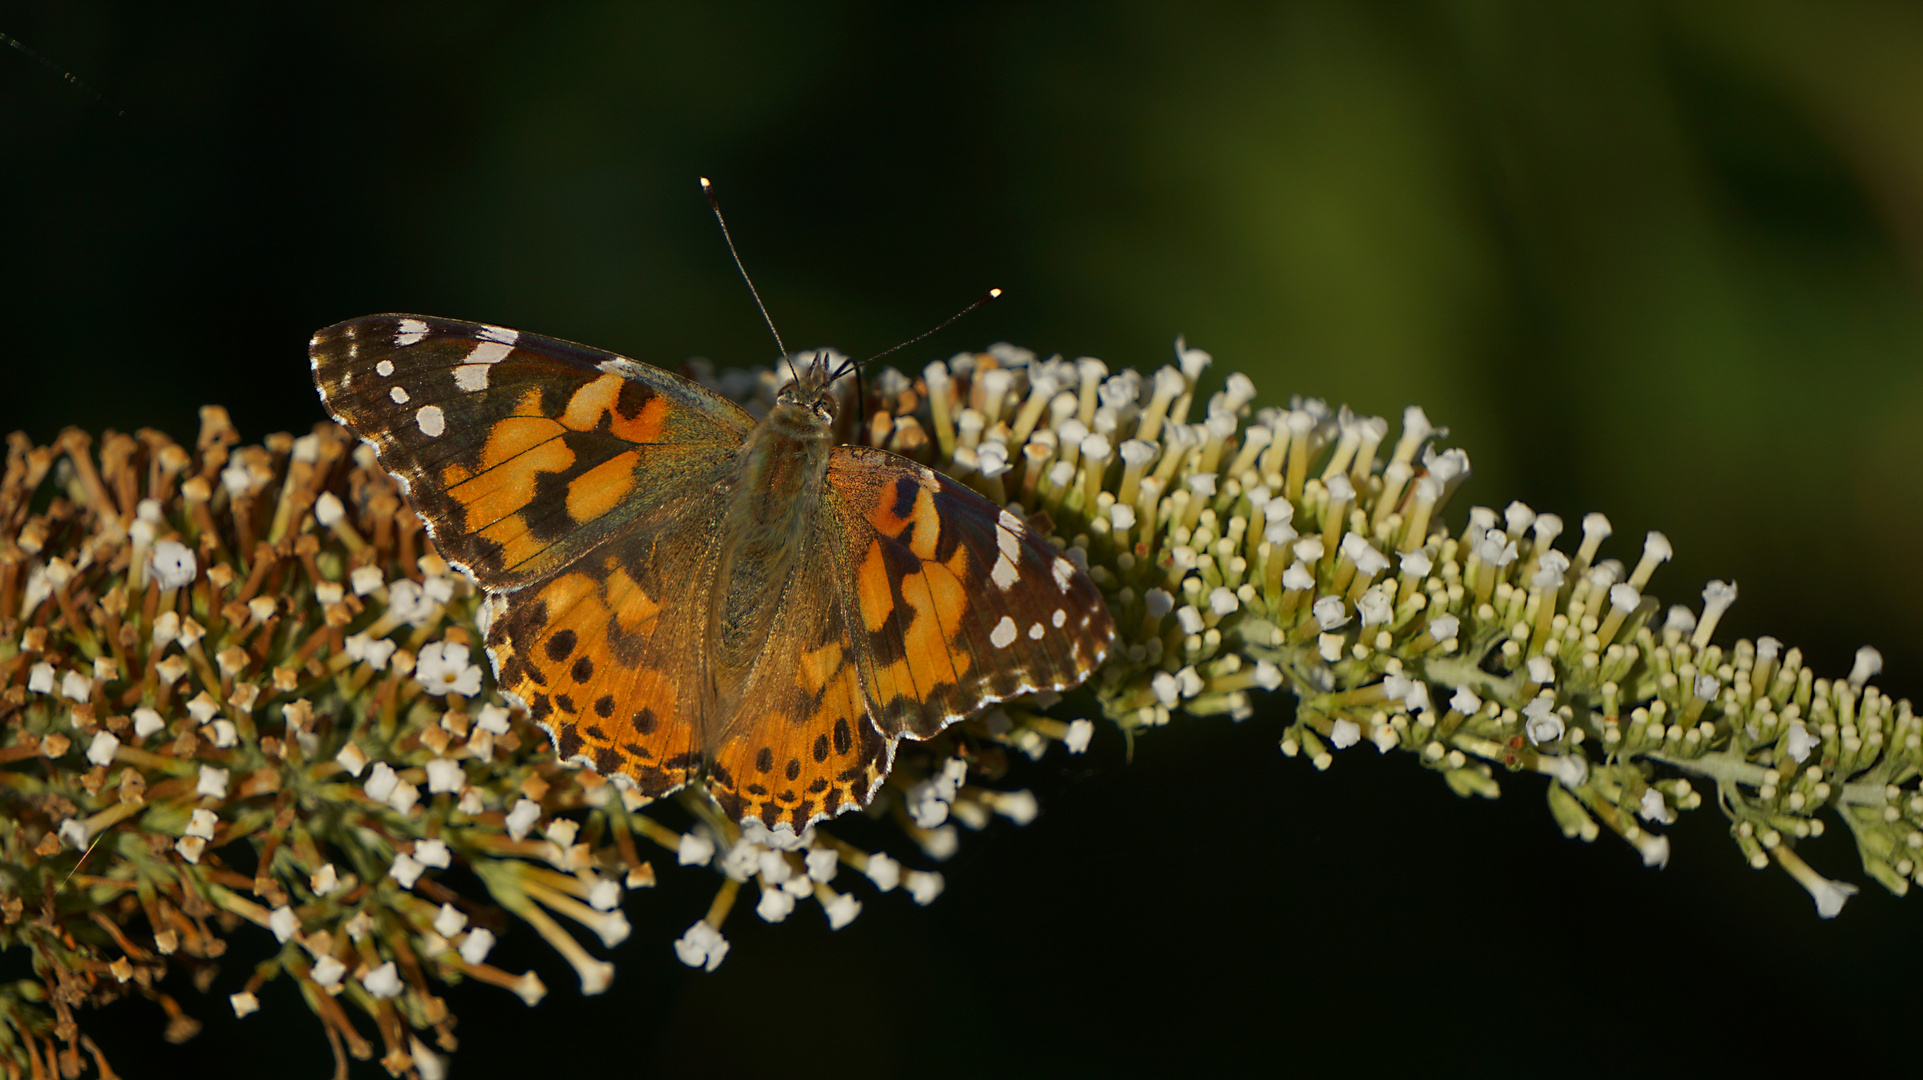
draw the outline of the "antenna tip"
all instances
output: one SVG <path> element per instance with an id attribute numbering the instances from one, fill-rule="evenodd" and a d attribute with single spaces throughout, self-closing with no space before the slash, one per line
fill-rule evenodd
<path id="1" fill-rule="evenodd" d="M 711 190 L 711 181 L 706 177 L 704 176 L 699 178 L 699 183 L 704 190 Z"/>
<path id="2" fill-rule="evenodd" d="M 988 293 L 988 297 L 992 299 L 997 298 L 1002 295 L 1003 290 L 999 288 L 991 288 Z"/>

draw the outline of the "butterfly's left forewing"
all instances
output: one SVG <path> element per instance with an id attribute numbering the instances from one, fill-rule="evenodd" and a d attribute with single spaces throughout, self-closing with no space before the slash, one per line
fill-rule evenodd
<path id="1" fill-rule="evenodd" d="M 410 500 L 426 520 L 440 550 L 491 590 L 510 590 L 546 577 L 690 491 L 713 486 L 754 421 L 738 406 L 681 377 L 592 348 L 499 327 L 416 315 L 374 315 L 331 326 L 316 334 L 309 348 L 315 379 L 329 412 L 374 445 L 384 467 L 407 482 Z"/>

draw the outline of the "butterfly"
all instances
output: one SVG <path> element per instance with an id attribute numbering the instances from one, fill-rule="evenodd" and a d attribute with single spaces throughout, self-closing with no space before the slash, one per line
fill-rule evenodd
<path id="1" fill-rule="evenodd" d="M 836 377 L 824 352 L 802 361 L 763 420 L 692 380 L 603 351 L 501 327 L 415 315 L 376 314 L 322 329 L 309 344 L 314 378 L 328 412 L 365 441 L 403 485 L 442 555 L 484 588 L 485 642 L 501 691 L 549 732 L 560 756 L 656 798 L 698 781 L 733 819 L 795 830 L 870 802 L 890 770 L 900 738 L 926 739 L 998 700 L 1081 684 L 1107 657 L 1116 629 L 1097 586 L 1022 518 L 933 469 L 875 448 L 835 444 Z"/>

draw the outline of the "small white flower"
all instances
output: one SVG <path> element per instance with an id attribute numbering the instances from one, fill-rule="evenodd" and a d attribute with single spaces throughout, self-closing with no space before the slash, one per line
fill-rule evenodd
<path id="1" fill-rule="evenodd" d="M 1180 683 L 1173 674 L 1165 671 L 1158 671 L 1151 677 L 1150 688 L 1160 705 L 1173 708 L 1179 701 Z"/>
<path id="2" fill-rule="evenodd" d="M 891 891 L 899 885 L 902 873 L 901 863 L 882 853 L 876 853 L 869 856 L 864 871 L 881 893 Z"/>
<path id="3" fill-rule="evenodd" d="M 756 874 L 766 885 L 773 886 L 781 885 L 793 876 L 793 869 L 780 850 L 764 849 L 758 853 Z"/>
<path id="4" fill-rule="evenodd" d="M 317 499 L 314 506 L 314 513 L 317 522 L 324 527 L 331 528 L 343 519 L 345 512 L 344 506 L 339 497 L 331 492 L 324 492 Z"/>
<path id="5" fill-rule="evenodd" d="M 230 1004 L 237 1018 L 243 1018 L 259 1010 L 259 1002 L 255 994 L 243 991 L 232 994 L 229 998 Z"/>
<path id="6" fill-rule="evenodd" d="M 921 847 L 929 857 L 938 861 L 943 861 L 953 856 L 959 848 L 959 832 L 952 824 L 930 830 L 920 838 Z"/>
<path id="7" fill-rule="evenodd" d="M 162 589 L 178 589 L 191 583 L 196 576 L 197 566 L 194 554 L 189 548 L 174 540 L 163 540 L 155 544 L 151 550 L 150 561 L 154 579 Z"/>
<path id="8" fill-rule="evenodd" d="M 1315 601 L 1311 610 L 1312 616 L 1320 629 L 1324 631 L 1331 631 L 1341 627 L 1350 621 L 1343 599 L 1338 596 L 1325 596 Z"/>
<path id="9" fill-rule="evenodd" d="M 930 829 L 940 826 L 947 820 L 950 808 L 948 799 L 942 797 L 940 785 L 924 780 L 911 788 L 908 797 L 908 810 L 914 823 L 921 828 Z"/>
<path id="10" fill-rule="evenodd" d="M 399 777 L 387 762 L 375 762 L 364 787 L 364 792 L 370 800 L 382 803 L 386 802 L 399 782 Z"/>
<path id="11" fill-rule="evenodd" d="M 325 896 L 335 891 L 340 885 L 337 868 L 331 863 L 327 863 L 310 876 L 310 885 L 316 896 Z"/>
<path id="12" fill-rule="evenodd" d="M 229 770 L 202 765 L 199 770 L 196 792 L 199 796 L 223 799 L 227 796 L 229 780 Z"/>
<path id="13" fill-rule="evenodd" d="M 481 670 L 469 662 L 469 650 L 464 646 L 444 641 L 428 644 L 422 648 L 416 663 L 415 676 L 427 693 L 435 695 L 457 694 L 465 697 L 479 693 L 481 686 Z"/>
<path id="14" fill-rule="evenodd" d="M 476 725 L 481 730 L 496 735 L 503 735 L 509 732 L 510 711 L 498 705 L 486 704 L 480 710 Z"/>
<path id="15" fill-rule="evenodd" d="M 903 883 L 917 905 L 925 906 L 933 902 L 943 890 L 945 883 L 941 874 L 937 873 L 912 870 L 905 875 Z"/>
<path id="16" fill-rule="evenodd" d="M 452 599 L 454 592 L 454 580 L 448 577 L 435 575 L 425 577 L 422 587 L 423 594 L 427 599 L 443 605 Z"/>
<path id="17" fill-rule="evenodd" d="M 1814 750 L 1820 746 L 1821 740 L 1816 736 L 1800 721 L 1793 721 L 1784 740 L 1785 751 L 1794 760 L 1800 764 L 1806 761 Z"/>
<path id="18" fill-rule="evenodd" d="M 1394 614 L 1394 603 L 1380 587 L 1370 587 L 1358 601 L 1357 610 L 1363 627 L 1379 626 L 1388 623 Z"/>
<path id="19" fill-rule="evenodd" d="M 459 952 L 463 960 L 471 965 L 477 965 L 483 962 L 495 943 L 494 935 L 488 929 L 476 927 L 470 931 L 459 947 Z"/>
<path id="20" fill-rule="evenodd" d="M 444 903 L 432 924 L 435 931 L 443 937 L 451 939 L 467 926 L 467 917 L 457 908 L 450 903 Z"/>
<path id="21" fill-rule="evenodd" d="M 377 999 L 388 999 L 398 996 L 403 988 L 395 962 L 389 961 L 367 972 L 361 979 L 363 986 L 371 996 Z"/>
<path id="22" fill-rule="evenodd" d="M 848 925 L 857 917 L 862 909 L 860 901 L 851 893 L 843 893 L 836 896 L 824 905 L 831 930 L 838 930 Z"/>
<path id="23" fill-rule="evenodd" d="M 795 898 L 783 889 L 763 889 L 755 910 L 758 916 L 768 923 L 778 923 L 783 921 L 793 912 L 795 905 Z"/>
<path id="24" fill-rule="evenodd" d="M 1638 804 L 1638 814 L 1646 820 L 1660 824 L 1669 824 L 1675 820 L 1675 816 L 1667 807 L 1661 792 L 1653 786 L 1646 789 Z"/>
<path id="25" fill-rule="evenodd" d="M 419 788 L 410 782 L 403 780 L 396 783 L 386 801 L 391 808 L 400 813 L 405 814 L 411 811 L 418 802 L 420 795 Z"/>
<path id="26" fill-rule="evenodd" d="M 158 711 L 148 707 L 142 707 L 134 711 L 133 716 L 134 731 L 137 737 L 144 739 L 151 736 L 165 727 L 164 721 Z"/>
<path id="27" fill-rule="evenodd" d="M 1649 833 L 1645 831 L 1633 842 L 1644 860 L 1645 866 L 1661 869 L 1666 867 L 1670 856 L 1670 842 L 1668 837 Z"/>
<path id="28" fill-rule="evenodd" d="M 384 638 L 365 641 L 359 658 L 368 664 L 374 670 L 385 670 L 398 648 L 398 643 Z"/>
<path id="29" fill-rule="evenodd" d="M 1554 711 L 1553 699 L 1546 695 L 1531 700 L 1523 709 L 1525 720 L 1525 732 L 1532 743 L 1536 745 L 1561 739 L 1565 732 L 1565 725 L 1561 716 Z"/>
<path id="30" fill-rule="evenodd" d="M 679 865 L 707 865 L 716 851 L 713 841 L 705 836 L 690 832 L 682 834 L 677 845 L 677 860 Z"/>
<path id="31" fill-rule="evenodd" d="M 415 845 L 413 857 L 425 866 L 442 869 L 448 868 L 451 864 L 451 853 L 445 842 L 438 839 L 419 840 Z"/>
<path id="32" fill-rule="evenodd" d="M 1008 818 L 1018 826 L 1024 826 L 1030 823 L 1038 816 L 1039 810 L 1038 802 L 1031 791 L 1025 789 L 1011 792 L 990 792 L 985 795 L 985 801 L 989 802 L 994 811 Z"/>
<path id="33" fill-rule="evenodd" d="M 349 573 L 349 584 L 357 596 L 366 596 L 379 590 L 385 583 L 380 567 L 370 565 L 356 568 Z"/>
<path id="34" fill-rule="evenodd" d="M 388 614 L 394 619 L 418 627 L 425 626 L 434 619 L 439 607 L 426 596 L 421 587 L 410 580 L 403 578 L 392 583 L 388 590 Z"/>
<path id="35" fill-rule="evenodd" d="M 608 911 L 616 909 L 620 904 L 622 896 L 622 889 L 619 882 L 611 878 L 602 878 L 589 890 L 588 903 L 597 910 Z"/>
<path id="36" fill-rule="evenodd" d="M 512 839 L 518 841 L 526 837 L 540 817 L 541 813 L 539 804 L 524 798 L 517 801 L 506 817 L 505 825 Z"/>
<path id="37" fill-rule="evenodd" d="M 192 864 L 197 864 L 198 860 L 206 845 L 206 841 L 199 837 L 185 836 L 176 842 L 175 848 L 185 861 Z"/>
<path id="38" fill-rule="evenodd" d="M 683 936 L 675 941 L 674 946 L 678 958 L 686 965 L 712 971 L 716 969 L 729 950 L 729 942 L 713 927 L 703 920 L 692 925 Z"/>
<path id="39" fill-rule="evenodd" d="M 96 765 L 105 766 L 112 763 L 115 753 L 121 745 L 120 740 L 109 731 L 103 729 L 96 732 L 86 753 L 87 760 Z"/>
<path id="40" fill-rule="evenodd" d="M 746 839 L 736 841 L 722 856 L 716 867 L 729 878 L 743 882 L 758 873 L 761 848 Z"/>
<path id="41" fill-rule="evenodd" d="M 349 742 L 337 753 L 335 760 L 347 770 L 351 776 L 358 777 L 366 767 L 369 760 L 366 755 L 356 744 Z"/>
<path id="42" fill-rule="evenodd" d="M 325 989 L 330 989 L 339 984 L 347 970 L 344 963 L 332 955 L 326 955 L 317 960 L 310 970 L 310 979 Z"/>
<path id="43" fill-rule="evenodd" d="M 824 884 L 833 880 L 838 872 L 839 854 L 834 848 L 817 848 L 807 852 L 804 858 L 807 868 L 807 875 L 810 880 Z"/>
<path id="44" fill-rule="evenodd" d="M 397 853 L 390 866 L 389 876 L 403 888 L 411 889 L 425 871 L 425 865 L 406 853 Z"/>
<path id="45" fill-rule="evenodd" d="M 210 809 L 196 808 L 190 815 L 190 819 L 185 831 L 185 835 L 208 840 L 212 840 L 218 821 L 218 815 Z"/>
<path id="46" fill-rule="evenodd" d="M 446 758 L 437 758 L 429 761 L 425 767 L 429 793 L 450 793 L 459 792 L 465 784 L 466 776 L 459 762 Z"/>
<path id="47" fill-rule="evenodd" d="M 209 738 L 215 747 L 223 749 L 231 748 L 237 744 L 238 735 L 236 726 L 230 721 L 221 719 L 213 722 L 209 727 Z"/>
<path id="48" fill-rule="evenodd" d="M 1361 730 L 1359 725 L 1349 719 L 1338 719 L 1333 723 L 1329 736 L 1330 743 L 1337 749 L 1345 749 L 1356 744 L 1361 739 Z"/>
<path id="49" fill-rule="evenodd" d="M 33 665 L 29 670 L 28 689 L 34 693 L 49 694 L 54 693 L 55 683 L 55 669 L 51 663 L 41 662 Z"/>
<path id="50" fill-rule="evenodd" d="M 84 703 L 92 697 L 93 680 L 77 671 L 69 671 L 63 674 L 61 682 L 61 695 L 76 703 Z"/>
<path id="51" fill-rule="evenodd" d="M 274 909 L 269 915 L 268 926 L 279 942 L 285 943 L 299 931 L 300 921 L 290 907 L 283 905 Z"/>
<path id="52" fill-rule="evenodd" d="M 219 702 L 204 690 L 186 703 L 189 712 L 197 724 L 204 725 L 213 719 L 219 713 Z"/>
<path id="53" fill-rule="evenodd" d="M 67 846 L 75 850 L 84 850 L 88 845 L 90 837 L 87 827 L 80 818 L 68 818 L 59 825 L 58 835 Z"/>
<path id="54" fill-rule="evenodd" d="M 1086 752 L 1094 733 L 1094 724 L 1086 718 L 1078 718 L 1070 723 L 1063 739 L 1064 746 L 1070 754 L 1080 754 Z"/>

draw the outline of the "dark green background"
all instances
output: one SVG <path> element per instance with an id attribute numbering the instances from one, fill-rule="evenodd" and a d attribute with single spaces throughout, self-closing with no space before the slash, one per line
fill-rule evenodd
<path id="1" fill-rule="evenodd" d="M 319 420 L 303 350 L 314 327 L 377 310 L 427 311 L 574 338 L 654 362 L 765 363 L 773 352 L 694 185 L 712 175 L 769 307 L 791 343 L 872 352 L 921 330 L 994 284 L 1009 295 L 911 355 L 913 362 L 998 339 L 1145 368 L 1165 362 L 1177 332 L 1255 379 L 1267 403 L 1310 394 L 1389 416 L 1421 402 L 1476 465 L 1460 502 L 1611 514 L 1629 560 L 1644 529 L 1664 528 L 1681 552 L 1653 588 L 1688 602 L 1712 576 L 1741 583 L 1727 629 L 1800 643 L 1833 675 L 1865 641 L 1884 649 L 1893 693 L 1918 694 L 1923 375 L 1923 14 L 1910 5 L 1755 3 L 834 4 L 0 4 L 0 28 L 52 62 L 0 47 L 0 430 L 157 426 L 190 437 L 199 403 L 224 402 L 248 437 Z M 629 902 L 636 928 L 610 995 L 586 1000 L 524 931 L 504 945 L 504 965 L 538 964 L 555 993 L 534 1012 L 480 987 L 456 989 L 461 1075 L 1062 1075 L 1202 1068 L 1663 1076 L 1711 1068 L 1760 1074 L 1805 1055 L 1836 1068 L 1908 1061 L 1923 908 L 1871 889 L 1828 924 L 1784 875 L 1745 870 L 1712 808 L 1678 830 L 1674 865 L 1645 872 L 1624 844 L 1563 842 L 1526 778 L 1494 805 L 1462 803 L 1408 763 L 1352 749 L 1329 776 L 1275 753 L 1280 702 L 1239 728 L 1209 720 L 1140 740 L 1131 765 L 1111 732 L 1088 758 L 1031 770 L 1045 816 L 967 844 L 934 908 L 891 895 L 832 937 L 811 908 L 779 928 L 736 913 L 733 954 L 714 976 L 685 971 L 666 946 L 706 905 L 705 871 Z M 210 1000 L 184 992 L 211 1030 L 186 1048 L 161 1047 L 157 1009 L 117 1006 L 106 1041 L 126 1075 L 326 1075 L 325 1043 L 285 988 L 247 1022 L 222 1019 L 239 962 Z M 1849 877 L 1856 859 L 1840 835 L 1808 849 L 1816 866 Z M 109 103 L 61 81 L 74 71 Z"/>

